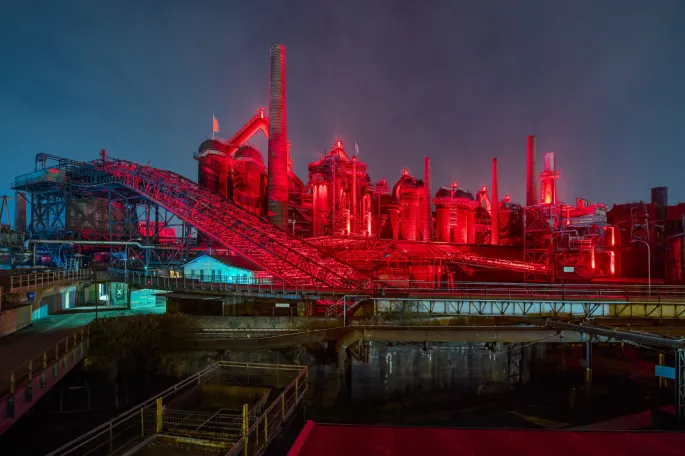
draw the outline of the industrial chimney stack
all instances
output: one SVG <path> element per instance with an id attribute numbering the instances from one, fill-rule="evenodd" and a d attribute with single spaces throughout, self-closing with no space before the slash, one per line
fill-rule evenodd
<path id="1" fill-rule="evenodd" d="M 431 174 L 431 162 L 430 157 L 424 157 L 424 183 L 425 197 L 427 212 L 425 216 L 423 231 L 423 240 L 428 242 L 432 241 L 432 209 Z"/>
<path id="2" fill-rule="evenodd" d="M 536 140 L 535 135 L 528 136 L 527 159 L 526 193 L 526 206 L 534 206 L 538 204 L 538 192 L 536 182 L 537 181 L 535 157 L 536 145 Z"/>
<path id="3" fill-rule="evenodd" d="M 499 217 L 498 181 L 497 158 L 492 158 L 492 191 L 491 214 L 491 245 L 499 245 L 500 222 Z"/>
<path id="4" fill-rule="evenodd" d="M 270 54 L 270 81 L 269 120 L 268 161 L 268 185 L 267 189 L 268 207 L 268 215 L 271 222 L 277 226 L 288 229 L 288 152 L 287 129 L 286 96 L 286 62 L 285 47 L 281 44 L 272 44 Z"/>

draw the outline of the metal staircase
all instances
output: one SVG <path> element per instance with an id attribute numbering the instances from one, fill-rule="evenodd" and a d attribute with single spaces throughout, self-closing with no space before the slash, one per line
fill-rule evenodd
<path id="1" fill-rule="evenodd" d="M 199 231 L 242 256 L 275 276 L 293 284 L 346 289 L 357 289 L 360 283 L 368 283 L 368 279 L 361 272 L 325 253 L 302 239 L 297 238 L 278 228 L 265 219 L 246 210 L 214 193 L 202 188 L 196 183 L 175 173 L 128 161 L 112 159 L 94 162 L 94 167 L 102 173 L 97 179 L 103 183 L 116 182 L 136 192 L 164 208 L 193 226 Z"/>

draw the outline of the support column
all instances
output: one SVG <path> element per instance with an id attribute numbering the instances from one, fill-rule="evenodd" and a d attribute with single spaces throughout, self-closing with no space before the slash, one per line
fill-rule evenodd
<path id="1" fill-rule="evenodd" d="M 592 382 L 592 345 L 590 341 L 585 344 L 585 360 L 586 362 L 584 379 L 585 395 L 588 400 L 591 396 Z"/>
<path id="2" fill-rule="evenodd" d="M 675 353 L 675 400 L 676 412 L 678 420 L 682 422 L 685 418 L 685 349 L 677 349 Z"/>

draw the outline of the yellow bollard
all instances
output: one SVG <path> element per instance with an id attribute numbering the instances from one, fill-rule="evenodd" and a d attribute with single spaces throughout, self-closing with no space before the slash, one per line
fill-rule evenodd
<path id="1" fill-rule="evenodd" d="M 142 407 L 140 408 L 141 426 L 141 437 L 144 437 L 145 433 L 144 418 L 144 408 Z"/>
<path id="2" fill-rule="evenodd" d="M 658 387 L 661 388 L 665 388 L 666 386 L 666 378 L 662 377 L 658 377 Z M 659 353 L 658 356 L 658 363 L 659 367 L 664 365 L 665 357 L 663 353 Z"/>
<path id="3" fill-rule="evenodd" d="M 161 433 L 163 425 L 163 407 L 162 398 L 157 398 L 156 403 L 156 420 L 155 427 L 156 433 Z"/>
<path id="4" fill-rule="evenodd" d="M 587 398 L 590 398 L 591 394 L 592 384 L 592 369 L 590 368 L 586 368 L 585 371 L 585 394 Z"/>
<path id="5" fill-rule="evenodd" d="M 282 393 L 281 397 L 282 415 L 282 421 L 285 422 L 285 399 L 284 397 L 285 393 Z"/>
<path id="6" fill-rule="evenodd" d="M 14 395 L 15 391 L 15 374 L 13 370 L 9 375 L 10 379 L 10 395 Z"/>
<path id="7" fill-rule="evenodd" d="M 268 413 L 265 413 L 264 416 L 264 439 L 265 445 L 268 444 Z"/>
<path id="8" fill-rule="evenodd" d="M 297 404 L 299 400 L 299 377 L 296 377 L 295 386 L 295 404 Z"/>

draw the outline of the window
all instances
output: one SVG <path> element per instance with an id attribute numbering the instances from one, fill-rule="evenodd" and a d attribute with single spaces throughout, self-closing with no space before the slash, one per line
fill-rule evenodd
<path id="1" fill-rule="evenodd" d="M 197 278 L 196 277 L 196 270 L 192 269 L 194 270 L 191 270 L 191 279 Z"/>

